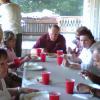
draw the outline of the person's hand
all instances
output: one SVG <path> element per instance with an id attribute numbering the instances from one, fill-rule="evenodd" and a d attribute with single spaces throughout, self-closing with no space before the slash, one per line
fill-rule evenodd
<path id="1" fill-rule="evenodd" d="M 86 70 L 85 70 L 81 72 L 81 75 L 90 76 L 91 74 L 92 73 Z"/>
<path id="2" fill-rule="evenodd" d="M 21 64 L 23 64 L 23 63 L 31 60 L 31 56 L 29 55 L 27 56 L 26 56 L 22 59 L 21 60 Z"/>
<path id="3" fill-rule="evenodd" d="M 67 55 L 64 55 L 64 57 L 63 62 L 62 62 L 64 66 L 69 67 L 70 64 L 67 58 Z"/>
<path id="4" fill-rule="evenodd" d="M 21 93 L 27 93 L 36 92 L 40 92 L 38 91 L 40 90 L 36 89 L 24 88 L 20 88 L 19 91 Z"/>
<path id="5" fill-rule="evenodd" d="M 86 70 L 83 71 L 79 74 L 84 78 L 90 77 L 92 73 Z"/>
<path id="6" fill-rule="evenodd" d="M 85 84 L 81 83 L 80 83 L 77 85 L 77 89 L 79 93 L 89 93 L 91 88 L 91 87 Z"/>

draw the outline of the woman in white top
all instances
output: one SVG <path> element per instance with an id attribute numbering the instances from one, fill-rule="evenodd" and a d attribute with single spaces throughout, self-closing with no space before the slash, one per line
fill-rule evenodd
<path id="1" fill-rule="evenodd" d="M 92 56 L 92 54 L 91 50 L 92 50 L 98 45 L 95 45 L 99 43 L 96 43 L 92 34 L 90 30 L 89 29 L 85 31 L 86 32 L 81 33 L 79 37 L 80 39 L 80 44 L 83 48 L 79 56 L 77 58 L 76 57 L 74 61 L 77 61 L 75 63 L 73 62 L 71 65 L 68 60 L 64 60 L 64 63 L 68 66 L 72 68 L 78 69 L 82 69 L 80 68 L 85 69 L 86 69 L 85 66 L 86 68 L 88 64 L 90 64 Z M 80 62 L 81 62 L 81 64 L 77 63 Z"/>

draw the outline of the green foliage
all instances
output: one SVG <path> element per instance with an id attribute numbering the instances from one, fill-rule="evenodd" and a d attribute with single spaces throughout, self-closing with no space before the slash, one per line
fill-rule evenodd
<path id="1" fill-rule="evenodd" d="M 82 15 L 83 11 L 83 0 L 12 0 L 12 2 L 14 2 L 20 5 L 22 9 L 22 12 L 29 12 L 38 11 L 42 11 L 44 9 L 48 9 L 53 11 L 61 15 L 68 16 L 73 16 Z"/>

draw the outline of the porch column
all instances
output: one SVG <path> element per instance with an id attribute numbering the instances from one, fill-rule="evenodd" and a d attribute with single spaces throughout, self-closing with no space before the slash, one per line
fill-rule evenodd
<path id="1" fill-rule="evenodd" d="M 87 26 L 90 30 L 91 29 L 92 32 L 96 40 L 100 40 L 100 0 L 84 0 L 84 4 L 83 17 L 83 25 Z"/>

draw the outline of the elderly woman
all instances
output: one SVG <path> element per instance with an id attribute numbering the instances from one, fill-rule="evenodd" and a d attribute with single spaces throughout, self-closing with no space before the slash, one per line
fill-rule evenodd
<path id="1" fill-rule="evenodd" d="M 71 67 L 69 68 L 82 69 L 87 69 L 89 64 L 90 64 L 92 56 L 92 53 L 91 53 L 94 48 L 99 44 L 100 44 L 99 42 L 95 42 L 94 38 L 90 30 L 87 30 L 87 33 L 81 33 L 80 36 L 80 43 L 83 48 L 81 53 L 80 54 L 77 58 L 75 57 L 73 61 L 73 62 L 70 63 L 68 59 L 66 57 L 63 62 L 65 65 Z"/>

